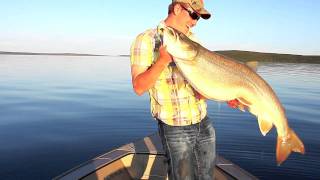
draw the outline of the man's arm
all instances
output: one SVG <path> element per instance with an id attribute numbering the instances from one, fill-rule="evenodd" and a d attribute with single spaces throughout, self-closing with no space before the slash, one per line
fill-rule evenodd
<path id="1" fill-rule="evenodd" d="M 167 52 L 166 47 L 162 46 L 160 46 L 159 51 L 159 56 L 157 60 L 153 65 L 148 68 L 148 67 L 133 65 L 131 67 L 132 82 L 133 88 L 136 94 L 141 95 L 148 90 L 153 86 L 163 70 L 165 69 L 172 60 L 172 56 Z"/>

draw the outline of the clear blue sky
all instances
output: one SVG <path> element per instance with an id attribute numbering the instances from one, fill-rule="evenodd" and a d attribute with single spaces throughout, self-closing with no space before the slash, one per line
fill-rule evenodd
<path id="1" fill-rule="evenodd" d="M 0 14 L 1 19 L 0 28 L 0 51 L 64 52 L 109 54 L 113 55 L 122 54 L 129 54 L 130 45 L 136 35 L 146 29 L 154 27 L 167 16 L 167 7 L 171 0 L 129 0 L 123 1 L 97 0 L 8 0 L 0 2 L 1 9 Z M 204 46 L 212 50 L 244 50 L 266 52 L 315 55 L 320 55 L 320 0 L 205 0 L 206 7 L 214 16 L 209 20 L 200 20 L 197 26 L 193 29 Z"/>

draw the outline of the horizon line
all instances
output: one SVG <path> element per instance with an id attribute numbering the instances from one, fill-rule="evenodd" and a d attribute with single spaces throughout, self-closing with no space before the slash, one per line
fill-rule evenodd
<path id="1" fill-rule="evenodd" d="M 126 57 L 131 55 L 127 54 L 120 54 L 116 55 L 104 54 L 100 54 L 82 53 L 64 52 L 53 53 L 45 52 L 36 52 L 18 51 L 0 51 L 0 56 L 1 54 L 10 55 L 51 55 L 70 56 L 124 56 Z M 264 52 L 257 51 L 241 50 L 215 50 L 212 52 L 221 52 L 228 51 L 247 52 L 256 53 L 273 54 L 284 55 L 303 56 L 320 56 L 320 55 L 304 55 L 298 54 L 282 53 Z"/>

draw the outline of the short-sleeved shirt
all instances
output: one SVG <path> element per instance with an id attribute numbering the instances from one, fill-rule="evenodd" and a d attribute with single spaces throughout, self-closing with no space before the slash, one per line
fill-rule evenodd
<path id="1" fill-rule="evenodd" d="M 198 99 L 195 95 L 195 91 L 183 76 L 174 63 L 170 63 L 163 71 L 155 83 L 149 90 L 151 113 L 153 117 L 162 121 L 166 124 L 173 126 L 183 126 L 198 123 L 207 115 L 207 105 L 204 99 Z M 131 65 L 150 67 L 158 58 L 159 53 L 158 50 L 161 43 L 157 28 L 147 30 L 137 36 L 131 47 L 130 56 Z M 189 38 L 195 40 L 192 33 L 189 33 Z M 164 22 L 161 22 L 158 27 L 161 26 L 165 26 Z"/>

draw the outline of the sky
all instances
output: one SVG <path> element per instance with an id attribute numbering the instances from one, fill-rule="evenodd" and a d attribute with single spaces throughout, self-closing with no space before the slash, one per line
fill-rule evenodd
<path id="1" fill-rule="evenodd" d="M 137 35 L 147 29 L 156 27 L 160 21 L 166 18 L 168 6 L 172 0 L 124 0 L 120 1 L 102 0 L 1 0 L 0 5 L 0 51 L 16 51 L 62 53 L 84 53 L 118 55 L 129 54 L 131 44 Z M 310 55 L 320 55 L 320 0 L 205 0 L 205 7 L 213 15 L 209 20 L 200 19 L 196 27 L 192 30 L 205 48 L 212 50 L 241 50 L 263 52 Z"/>

